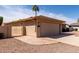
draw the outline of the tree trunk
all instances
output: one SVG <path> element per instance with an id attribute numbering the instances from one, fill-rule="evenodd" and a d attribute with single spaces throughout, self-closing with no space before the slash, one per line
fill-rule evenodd
<path id="1" fill-rule="evenodd" d="M 37 21 L 36 17 L 37 15 L 37 11 L 35 11 L 35 32 L 37 32 Z"/>
<path id="2" fill-rule="evenodd" d="M 35 11 L 35 18 L 37 15 L 37 11 Z"/>

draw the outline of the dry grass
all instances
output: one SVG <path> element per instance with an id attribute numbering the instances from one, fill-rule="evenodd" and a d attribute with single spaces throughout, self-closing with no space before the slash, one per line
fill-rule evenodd
<path id="1" fill-rule="evenodd" d="M 55 53 L 60 52 L 79 52 L 79 47 L 77 47 L 69 45 L 62 43 L 58 43 L 47 45 L 31 45 L 20 41 L 12 38 L 10 39 L 6 39 L 0 40 L 0 52 L 4 52 L 8 53 L 6 52 L 11 53 L 27 53 L 25 52 L 32 53 L 45 53 L 52 52 L 50 53 L 55 52 L 57 52 Z"/>

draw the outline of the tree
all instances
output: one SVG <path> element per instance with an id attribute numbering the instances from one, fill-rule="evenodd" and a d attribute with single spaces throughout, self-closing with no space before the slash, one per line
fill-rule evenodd
<path id="1" fill-rule="evenodd" d="M 35 16 L 37 16 L 37 12 L 39 12 L 39 7 L 37 5 L 33 5 L 32 10 L 33 11 L 35 12 Z"/>
<path id="2" fill-rule="evenodd" d="M 1 15 L 0 17 L 0 27 L 2 25 L 3 21 L 3 17 Z"/>
<path id="3" fill-rule="evenodd" d="M 37 5 L 33 5 L 32 7 L 32 11 L 36 12 L 35 13 L 35 24 L 38 25 L 37 19 L 36 21 L 37 12 L 39 12 L 39 7 Z M 37 31 L 37 27 L 35 27 L 35 31 Z"/>

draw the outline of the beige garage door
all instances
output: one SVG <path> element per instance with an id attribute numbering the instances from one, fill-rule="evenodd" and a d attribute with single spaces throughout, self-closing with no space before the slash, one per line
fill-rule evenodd
<path id="1" fill-rule="evenodd" d="M 26 35 L 35 36 L 36 36 L 35 27 L 36 26 L 26 26 Z"/>
<path id="2" fill-rule="evenodd" d="M 59 24 L 55 24 L 45 23 L 41 23 L 41 30 L 40 28 L 41 32 L 41 36 L 49 36 L 58 35 L 59 33 Z"/>
<path id="3" fill-rule="evenodd" d="M 23 34 L 23 27 L 21 26 L 12 26 L 12 36 L 22 36 Z"/>

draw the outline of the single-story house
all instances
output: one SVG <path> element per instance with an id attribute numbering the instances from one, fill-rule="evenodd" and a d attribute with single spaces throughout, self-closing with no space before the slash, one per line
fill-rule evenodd
<path id="1" fill-rule="evenodd" d="M 5 24 L 5 26 L 10 27 L 6 30 L 8 31 L 7 34 L 9 37 L 14 36 L 20 36 L 24 35 L 35 36 L 39 37 L 46 36 L 50 36 L 57 35 L 61 34 L 62 30 L 62 27 L 65 22 L 65 21 L 60 20 L 52 18 L 45 16 L 39 15 L 41 16 L 32 17 L 24 19 L 21 19 L 16 21 L 10 22 Z"/>

